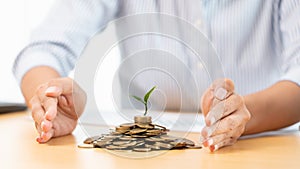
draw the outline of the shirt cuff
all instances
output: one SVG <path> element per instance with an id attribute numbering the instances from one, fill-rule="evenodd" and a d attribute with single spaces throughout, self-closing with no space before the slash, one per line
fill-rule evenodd
<path id="1" fill-rule="evenodd" d="M 63 67 L 57 57 L 48 52 L 39 51 L 35 51 L 33 52 L 29 52 L 25 54 L 25 53 L 20 55 L 15 62 L 14 69 L 13 67 L 13 72 L 19 84 L 20 84 L 24 75 L 31 69 L 35 67 L 42 66 L 47 66 L 52 68 L 58 72 L 61 76 L 65 76 L 67 75 L 66 71 L 64 71 Z"/>
<path id="2" fill-rule="evenodd" d="M 298 66 L 294 66 L 287 71 L 280 79 L 281 80 L 287 80 L 291 81 L 295 83 L 299 86 L 300 86 L 300 65 L 296 65 Z"/>

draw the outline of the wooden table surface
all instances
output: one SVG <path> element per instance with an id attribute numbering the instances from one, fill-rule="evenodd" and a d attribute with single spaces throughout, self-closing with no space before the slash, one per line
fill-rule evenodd
<path id="1" fill-rule="evenodd" d="M 20 169 L 35 168 L 44 169 L 65 168 L 76 169 L 89 168 L 87 169 L 98 168 L 109 169 L 113 168 L 118 169 L 135 169 L 186 168 L 190 169 L 194 168 L 201 169 L 216 168 L 233 169 L 237 168 L 250 169 L 257 169 L 261 168 L 268 169 L 275 169 L 279 168 L 296 169 L 300 169 L 300 132 L 296 130 L 283 133 L 283 132 L 267 136 L 240 140 L 235 145 L 224 148 L 216 152 L 211 153 L 204 149 L 174 150 L 165 152 L 155 157 L 138 159 L 126 158 L 115 155 L 105 150 L 99 149 L 83 149 L 77 148 L 77 145 L 83 141 L 87 137 L 79 126 L 71 135 L 53 139 L 46 144 L 39 144 L 35 142 L 37 134 L 34 129 L 34 125 L 27 112 L 15 112 L 17 113 L 4 114 L 0 115 L 0 131 L 1 135 L 0 144 L 0 169 L 12 169 L 16 168 Z M 188 137 L 195 141 L 199 138 L 199 133 L 190 133 Z"/>

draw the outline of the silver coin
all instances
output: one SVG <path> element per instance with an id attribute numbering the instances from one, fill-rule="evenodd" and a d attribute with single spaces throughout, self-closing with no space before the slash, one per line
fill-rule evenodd
<path id="1" fill-rule="evenodd" d="M 94 148 L 94 145 L 92 144 L 79 144 L 78 147 L 81 148 Z"/>
<path id="2" fill-rule="evenodd" d="M 151 150 L 151 148 L 146 147 L 144 148 L 133 148 L 133 151 L 140 152 L 150 152 Z"/>

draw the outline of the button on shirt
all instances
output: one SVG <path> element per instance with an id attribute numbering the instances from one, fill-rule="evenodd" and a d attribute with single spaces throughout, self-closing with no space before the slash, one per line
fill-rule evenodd
<path id="1" fill-rule="evenodd" d="M 62 76 L 66 76 L 70 70 L 72 70 L 77 59 L 92 36 L 102 31 L 111 20 L 129 15 L 148 13 L 161 13 L 181 18 L 192 24 L 207 37 L 215 48 L 221 62 L 225 77 L 231 78 L 235 83 L 237 92 L 243 95 L 262 90 L 281 80 L 288 80 L 300 85 L 300 0 L 199 0 L 118 0 L 65 0 L 63 1 L 57 1 L 48 16 L 44 21 L 32 34 L 30 44 L 24 48 L 15 61 L 14 72 L 16 77 L 20 81 L 26 72 L 33 67 L 43 65 L 52 67 L 59 72 Z M 141 39 L 137 39 L 126 45 L 126 51 L 132 51 L 145 48 L 138 45 Z M 202 63 L 191 61 L 191 67 L 196 74 L 204 68 Z M 172 84 L 166 84 L 166 89 L 172 89 Z M 177 96 L 176 93 L 168 92 L 171 95 Z M 183 51 L 175 51 L 179 53 Z M 177 105 L 175 101 L 173 105 Z"/>

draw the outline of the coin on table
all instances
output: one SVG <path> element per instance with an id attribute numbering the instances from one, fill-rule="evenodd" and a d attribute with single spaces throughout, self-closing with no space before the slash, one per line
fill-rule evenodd
<path id="1" fill-rule="evenodd" d="M 149 137 L 151 138 L 147 138 L 144 140 L 151 142 L 161 142 L 166 141 L 162 138 L 158 137 Z"/>
<path id="2" fill-rule="evenodd" d="M 137 139 L 138 138 L 134 138 L 130 136 L 123 136 L 119 138 L 119 140 L 128 141 L 136 141 Z"/>
<path id="3" fill-rule="evenodd" d="M 131 135 L 131 137 L 136 138 L 146 138 L 150 136 L 145 135 L 139 135 L 135 134 L 137 135 Z"/>
<path id="4" fill-rule="evenodd" d="M 130 128 L 116 127 L 115 132 L 121 134 L 125 133 L 131 130 L 130 129 Z"/>
<path id="5" fill-rule="evenodd" d="M 156 124 L 153 124 L 154 126 L 160 128 L 164 130 L 167 130 L 166 127 Z"/>
<path id="6" fill-rule="evenodd" d="M 137 148 L 133 148 L 133 151 L 140 152 L 150 152 L 151 150 L 151 148 L 147 147 L 139 148 L 135 147 Z"/>
<path id="7" fill-rule="evenodd" d="M 157 142 L 153 145 L 158 146 L 164 149 L 170 149 L 174 147 L 170 144 L 165 143 L 161 142 Z"/>
<path id="8" fill-rule="evenodd" d="M 94 137 L 90 137 L 83 141 L 85 142 L 82 143 L 88 144 L 92 144 L 93 142 L 94 141 L 100 138 L 100 136 L 92 136 Z"/>
<path id="9" fill-rule="evenodd" d="M 112 144 L 115 145 L 121 145 L 130 143 L 130 141 L 113 141 Z"/>
<path id="10" fill-rule="evenodd" d="M 146 131 L 146 135 L 152 136 L 159 135 L 165 132 L 161 131 L 163 130 L 157 129 L 151 129 L 153 130 L 148 130 Z"/>
<path id="11" fill-rule="evenodd" d="M 111 150 L 122 150 L 127 148 L 128 147 L 118 146 L 113 145 L 109 145 L 105 147 L 106 149 Z"/>
<path id="12" fill-rule="evenodd" d="M 149 124 L 153 121 L 152 120 L 151 116 L 135 116 L 134 118 L 134 122 L 137 123 L 145 124 Z"/>
<path id="13" fill-rule="evenodd" d="M 131 141 L 131 142 L 124 144 L 121 146 L 127 147 L 131 147 L 136 146 L 138 142 L 136 141 Z"/>
<path id="14" fill-rule="evenodd" d="M 134 129 L 133 129 L 126 133 L 125 134 L 133 135 L 145 132 L 146 131 L 148 130 L 146 129 L 136 128 Z"/>
<path id="15" fill-rule="evenodd" d="M 150 148 L 153 150 L 160 150 L 160 147 L 156 145 L 145 144 L 145 147 Z"/>
<path id="16" fill-rule="evenodd" d="M 97 140 L 99 141 L 94 141 L 93 143 L 94 147 L 100 148 L 104 148 L 106 145 L 109 145 L 113 143 L 109 141 L 101 141 Z"/>
<path id="17" fill-rule="evenodd" d="M 148 129 L 153 129 L 154 127 L 154 125 L 150 124 L 136 123 L 136 127 L 137 126 L 141 128 Z"/>
<path id="18" fill-rule="evenodd" d="M 201 149 L 203 147 L 200 145 L 195 145 L 193 146 L 187 146 L 184 148 L 189 149 Z"/>
<path id="19" fill-rule="evenodd" d="M 92 144 L 79 144 L 78 147 L 81 148 L 94 148 L 94 145 Z"/>
<path id="20" fill-rule="evenodd" d="M 133 127 L 137 124 L 133 123 L 126 123 L 122 124 L 118 127 L 127 128 L 128 129 Z"/>

